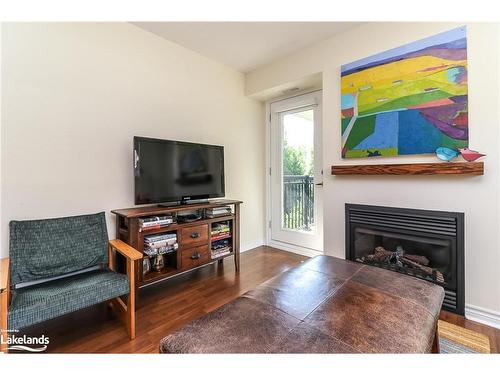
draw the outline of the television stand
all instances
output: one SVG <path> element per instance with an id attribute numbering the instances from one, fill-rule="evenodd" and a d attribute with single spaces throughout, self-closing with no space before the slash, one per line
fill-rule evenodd
<path id="1" fill-rule="evenodd" d="M 168 207 L 172 207 L 180 205 L 180 203 L 178 200 L 177 202 L 173 202 L 159 203 L 157 206 L 157 207 L 162 208 Z"/>
<path id="2" fill-rule="evenodd" d="M 192 203 L 187 205 L 179 204 L 168 206 L 144 206 L 110 211 L 116 215 L 116 237 L 133 247 L 140 252 L 144 254 L 144 238 L 150 234 L 175 233 L 177 237 L 178 247 L 176 252 L 164 255 L 165 267 L 160 271 L 143 272 L 143 261 L 136 261 L 136 288 L 141 288 L 199 267 L 216 262 L 221 264 L 223 259 L 230 256 L 234 257 L 235 272 L 239 272 L 240 266 L 240 207 L 241 201 L 233 200 L 220 199 L 211 201 Z M 178 214 L 190 210 L 215 208 L 229 205 L 233 208 L 232 213 L 214 217 L 208 217 L 204 215 L 197 221 L 181 223 L 176 222 L 164 227 L 148 229 L 141 229 L 139 219 L 152 216 L 171 215 L 176 218 Z M 214 229 L 221 225 L 229 226 L 229 233 L 214 235 Z M 227 248 L 220 249 L 216 248 L 221 237 L 227 241 Z"/>

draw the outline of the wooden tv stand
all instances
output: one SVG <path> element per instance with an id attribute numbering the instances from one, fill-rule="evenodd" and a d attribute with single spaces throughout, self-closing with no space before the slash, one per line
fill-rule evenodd
<path id="1" fill-rule="evenodd" d="M 152 270 L 148 274 L 143 274 L 143 261 L 138 261 L 136 265 L 136 287 L 142 287 L 204 265 L 218 261 L 220 264 L 225 257 L 234 256 L 235 269 L 238 273 L 240 266 L 240 207 L 241 201 L 220 199 L 202 203 L 161 207 L 156 205 L 114 210 L 110 212 L 116 215 L 116 237 L 143 253 L 144 247 L 144 237 L 152 234 L 176 232 L 179 247 L 175 253 L 170 254 L 163 270 L 159 272 Z M 204 217 L 194 222 L 182 223 L 174 223 L 165 227 L 154 229 L 140 229 L 139 219 L 152 216 L 169 215 L 176 217 L 178 212 L 213 208 L 222 206 L 232 206 L 233 210 L 232 214 L 212 218 Z M 223 256 L 213 257 L 211 249 L 212 245 L 211 234 L 212 224 L 226 221 L 231 228 L 230 235 L 231 253 Z"/>

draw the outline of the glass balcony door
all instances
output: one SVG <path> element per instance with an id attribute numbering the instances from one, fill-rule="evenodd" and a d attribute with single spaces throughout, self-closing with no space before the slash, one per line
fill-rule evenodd
<path id="1" fill-rule="evenodd" d="M 271 240 L 285 244 L 317 251 L 322 251 L 323 240 L 321 202 L 322 173 L 321 166 L 321 91 L 296 97 L 272 103 L 270 107 L 271 113 L 271 223 Z"/>

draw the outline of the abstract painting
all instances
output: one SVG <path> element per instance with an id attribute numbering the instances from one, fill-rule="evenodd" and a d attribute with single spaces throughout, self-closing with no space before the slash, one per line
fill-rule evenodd
<path id="1" fill-rule="evenodd" d="M 468 104 L 466 27 L 461 27 L 341 66 L 341 110 L 342 158 L 349 158 L 404 155 L 434 153 L 438 147 L 461 148 L 468 146 Z"/>

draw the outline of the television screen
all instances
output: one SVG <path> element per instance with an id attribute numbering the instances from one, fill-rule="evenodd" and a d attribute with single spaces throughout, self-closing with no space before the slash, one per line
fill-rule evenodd
<path id="1" fill-rule="evenodd" d="M 224 178 L 224 151 L 222 146 L 209 145 L 139 137 L 134 137 L 134 165 L 135 187 L 135 204 L 157 203 L 223 197 L 225 193 Z"/>

